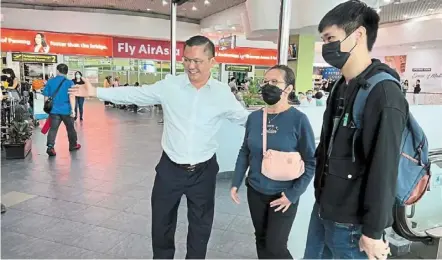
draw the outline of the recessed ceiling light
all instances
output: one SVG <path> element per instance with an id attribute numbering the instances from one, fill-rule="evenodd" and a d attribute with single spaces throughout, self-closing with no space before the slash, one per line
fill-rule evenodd
<path id="1" fill-rule="evenodd" d="M 391 0 L 384 0 L 384 2 L 388 4 L 389 2 L 390 4 Z"/>
<path id="2" fill-rule="evenodd" d="M 205 0 L 204 3 L 206 5 L 210 5 L 210 4 L 209 0 Z"/>
<path id="3" fill-rule="evenodd" d="M 432 12 L 436 9 L 431 8 L 428 9 L 429 12 Z"/>
<path id="4" fill-rule="evenodd" d="M 234 26 L 231 27 L 232 30 L 236 30 L 236 27 Z"/>
<path id="5" fill-rule="evenodd" d="M 403 19 L 404 18 L 406 19 L 410 17 L 407 15 L 403 15 Z"/>
<path id="6" fill-rule="evenodd" d="M 417 47 L 416 46 L 412 46 L 412 49 L 416 49 Z"/>
<path id="7" fill-rule="evenodd" d="M 163 6 L 167 5 L 169 3 L 165 0 L 163 0 L 162 3 Z"/>
<path id="8" fill-rule="evenodd" d="M 194 5 L 193 4 L 192 9 L 193 11 L 197 11 L 198 10 L 196 6 Z"/>
<path id="9" fill-rule="evenodd" d="M 147 8 L 147 11 L 151 11 L 151 9 L 149 8 Z"/>

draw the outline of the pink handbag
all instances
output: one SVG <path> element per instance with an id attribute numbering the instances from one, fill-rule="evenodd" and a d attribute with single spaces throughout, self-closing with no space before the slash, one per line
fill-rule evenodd
<path id="1" fill-rule="evenodd" d="M 284 152 L 273 150 L 271 149 L 267 150 L 267 110 L 265 107 L 263 110 L 263 151 L 262 170 L 262 174 L 268 178 L 272 180 L 279 181 L 288 181 L 296 179 L 300 177 L 305 171 L 304 167 L 304 163 L 299 152 Z"/>

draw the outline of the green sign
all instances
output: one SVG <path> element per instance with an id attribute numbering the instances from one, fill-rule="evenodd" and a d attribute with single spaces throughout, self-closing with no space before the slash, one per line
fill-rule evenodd
<path id="1" fill-rule="evenodd" d="M 226 64 L 225 67 L 225 71 L 243 72 L 252 72 L 252 66 L 248 65 L 230 65 Z"/>
<path id="2" fill-rule="evenodd" d="M 12 61 L 25 62 L 45 63 L 57 63 L 57 55 L 41 54 L 37 54 L 19 53 L 12 53 Z"/>

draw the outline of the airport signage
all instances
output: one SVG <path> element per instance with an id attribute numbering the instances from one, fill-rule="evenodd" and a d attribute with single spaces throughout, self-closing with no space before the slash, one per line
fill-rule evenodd
<path id="1" fill-rule="evenodd" d="M 35 31 L 26 30 L 8 29 L 1 28 L 1 43 L 2 51 L 51 54 L 85 55 L 92 56 L 112 56 L 112 38 L 105 36 L 83 35 L 77 34 L 59 33 Z"/>
<path id="2" fill-rule="evenodd" d="M 39 63 L 57 63 L 57 55 L 43 54 L 23 53 L 12 53 L 12 61 L 20 62 Z"/>
<path id="3" fill-rule="evenodd" d="M 113 56 L 123 58 L 133 58 L 155 60 L 165 61 L 169 61 L 171 53 L 169 41 L 156 40 L 142 39 L 113 37 Z M 177 42 L 176 57 L 179 62 L 182 60 L 183 55 L 184 43 L 182 42 Z"/>

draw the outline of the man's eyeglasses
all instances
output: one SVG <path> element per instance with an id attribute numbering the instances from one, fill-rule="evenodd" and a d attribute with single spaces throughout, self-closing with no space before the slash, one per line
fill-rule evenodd
<path id="1" fill-rule="evenodd" d="M 184 57 L 183 58 L 183 63 L 187 64 L 191 64 L 192 62 L 196 64 L 194 65 L 200 65 L 205 61 L 198 59 L 191 59 Z"/>

